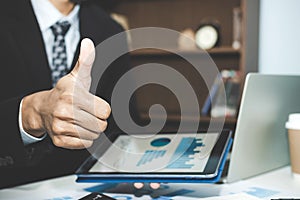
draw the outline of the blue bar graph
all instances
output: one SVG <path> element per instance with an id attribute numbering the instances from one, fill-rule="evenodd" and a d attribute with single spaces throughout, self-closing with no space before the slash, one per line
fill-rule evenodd
<path id="1" fill-rule="evenodd" d="M 145 164 L 148 163 L 152 162 L 153 160 L 164 156 L 166 152 L 166 150 L 146 150 L 144 154 L 137 164 L 137 166 L 140 166 Z"/>
<path id="2" fill-rule="evenodd" d="M 197 153 L 200 153 L 200 151 L 196 149 L 199 147 L 204 146 L 204 145 L 201 141 L 201 139 L 199 139 L 192 137 L 187 137 L 182 139 L 171 159 L 170 164 L 166 167 L 169 169 L 175 169 L 173 168 L 180 169 L 190 169 L 195 165 L 193 164 L 189 164 L 189 161 L 193 161 L 195 157 L 194 155 Z"/>

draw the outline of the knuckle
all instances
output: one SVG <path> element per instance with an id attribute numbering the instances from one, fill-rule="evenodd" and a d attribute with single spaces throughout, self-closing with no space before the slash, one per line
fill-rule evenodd
<path id="1" fill-rule="evenodd" d="M 53 133 L 56 134 L 62 134 L 64 132 L 64 128 L 62 127 L 61 123 L 57 122 L 55 122 L 53 123 L 51 128 Z"/>
<path id="2" fill-rule="evenodd" d="M 53 113 L 54 117 L 61 118 L 69 118 L 71 115 L 70 111 L 67 106 L 65 106 L 61 105 L 63 106 L 58 106 Z"/>
<path id="3" fill-rule="evenodd" d="M 61 147 L 67 147 L 68 145 L 67 146 L 68 142 L 68 138 L 66 137 L 60 137 Z"/>
<path id="4" fill-rule="evenodd" d="M 60 111 L 59 107 L 56 107 L 53 112 L 52 114 L 54 118 L 60 117 L 61 114 Z"/>
<path id="5" fill-rule="evenodd" d="M 58 108 L 57 106 L 53 112 L 53 117 L 55 118 L 59 118 L 63 116 L 62 110 L 59 105 Z"/>
<path id="6" fill-rule="evenodd" d="M 53 144 L 58 147 L 63 147 L 64 144 L 63 143 L 60 137 L 53 137 L 52 140 Z"/>
<path id="7" fill-rule="evenodd" d="M 63 103 L 73 104 L 73 102 L 74 98 L 72 93 L 68 92 L 64 92 L 60 97 L 60 99 L 59 97 L 60 101 L 65 102 Z"/>

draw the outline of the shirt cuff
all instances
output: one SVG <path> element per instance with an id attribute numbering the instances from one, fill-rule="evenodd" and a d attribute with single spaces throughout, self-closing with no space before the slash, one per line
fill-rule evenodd
<path id="1" fill-rule="evenodd" d="M 19 107 L 19 113 L 18 120 L 19 128 L 22 140 L 25 146 L 26 145 L 27 145 L 41 141 L 46 137 L 46 133 L 41 137 L 35 137 L 27 133 L 26 132 L 23 128 L 22 121 L 22 106 L 23 100 L 22 100 Z"/>

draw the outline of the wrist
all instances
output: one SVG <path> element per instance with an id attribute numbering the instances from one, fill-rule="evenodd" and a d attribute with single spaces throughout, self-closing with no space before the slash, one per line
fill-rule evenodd
<path id="1" fill-rule="evenodd" d="M 45 96 L 47 93 L 47 91 L 43 91 L 41 92 L 35 93 L 30 95 L 23 98 L 22 109 L 22 123 L 24 131 L 29 134 L 35 137 L 41 137 L 45 134 L 46 130 L 45 130 L 41 114 L 41 107 L 42 103 L 44 103 L 46 99 Z"/>

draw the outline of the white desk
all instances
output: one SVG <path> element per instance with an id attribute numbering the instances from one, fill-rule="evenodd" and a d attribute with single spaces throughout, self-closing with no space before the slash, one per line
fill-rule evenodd
<path id="1" fill-rule="evenodd" d="M 152 195 L 167 195 L 178 196 L 171 199 L 193 199 L 214 196 L 226 195 L 243 192 L 263 199 L 280 198 L 278 197 L 300 198 L 300 181 L 292 178 L 289 166 L 280 169 L 245 180 L 229 184 L 162 184 L 161 188 L 153 192 Z M 117 199 L 151 199 L 149 195 L 144 195 L 141 197 L 135 197 L 131 194 L 134 190 L 131 184 L 119 184 L 119 185 L 80 183 L 75 183 L 76 176 L 73 175 L 25 185 L 8 189 L 4 189 L 0 190 L 0 199 L 6 199 L 4 200 L 14 199 L 31 200 L 38 199 L 61 200 L 70 200 L 80 198 L 88 194 L 92 191 L 98 191 L 102 188 L 108 187 L 107 188 L 104 193 L 114 197 L 120 197 Z M 146 191 L 141 190 L 138 192 L 142 193 Z M 160 198 L 165 200 L 170 198 Z"/>

